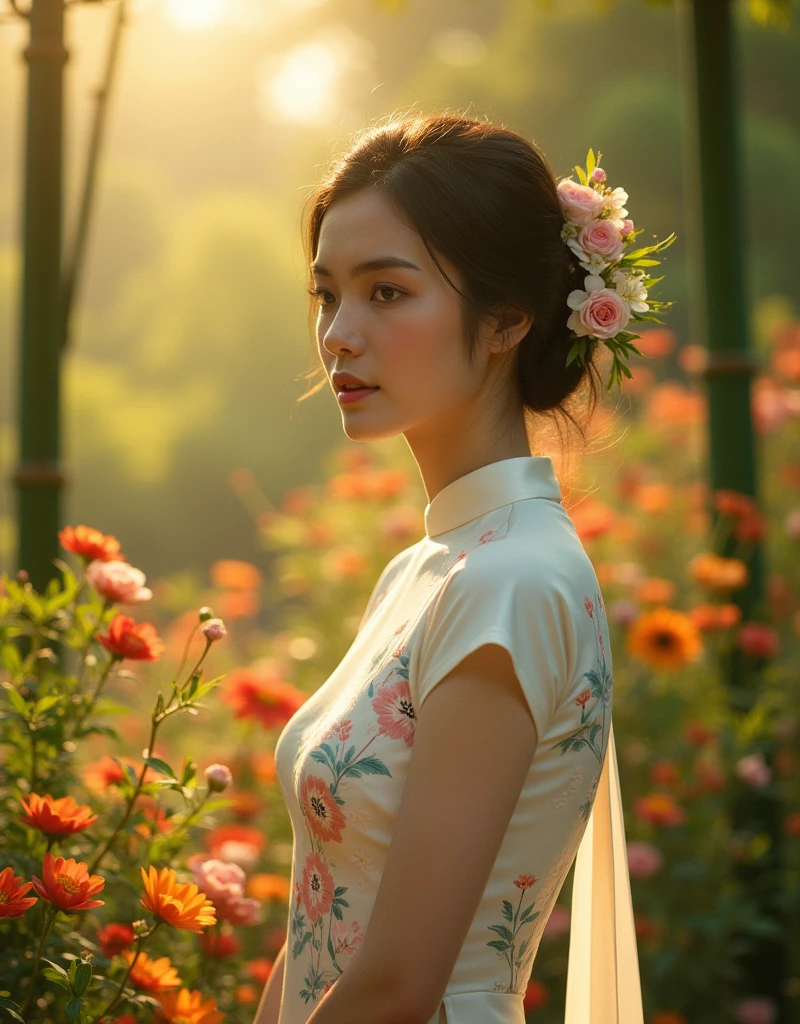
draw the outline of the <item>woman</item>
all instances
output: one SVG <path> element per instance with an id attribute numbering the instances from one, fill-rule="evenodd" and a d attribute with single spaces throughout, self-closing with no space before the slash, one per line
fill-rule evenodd
<path id="1" fill-rule="evenodd" d="M 573 341 L 567 301 L 584 281 L 579 254 L 565 242 L 557 184 L 539 149 L 513 131 L 457 115 L 396 117 L 361 134 L 309 200 L 306 235 L 319 357 L 338 400 L 347 437 L 362 443 L 404 434 L 426 487 L 425 537 L 390 560 L 375 585 L 355 640 L 338 668 L 287 724 L 275 748 L 277 771 L 294 827 L 289 931 L 255 1018 L 264 1024 L 523 1024 L 523 997 L 545 924 L 582 840 L 574 893 L 567 1012 L 569 1024 L 641 1024 L 641 1004 L 626 862 L 611 728 L 612 666 L 605 610 L 597 578 L 566 511 L 550 457 L 530 454 L 543 413 L 569 414 L 567 400 L 597 399 L 593 358 L 566 362 Z"/>

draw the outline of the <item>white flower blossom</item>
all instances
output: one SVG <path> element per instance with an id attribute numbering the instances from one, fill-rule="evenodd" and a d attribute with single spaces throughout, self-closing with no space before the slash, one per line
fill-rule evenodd
<path id="1" fill-rule="evenodd" d="M 604 209 L 614 221 L 618 221 L 620 226 L 628 214 L 628 210 L 623 207 L 629 197 L 627 192 L 622 187 L 617 187 L 603 197 Z"/>
<path id="2" fill-rule="evenodd" d="M 618 270 L 612 273 L 612 281 L 616 290 L 629 304 L 632 310 L 636 312 L 643 312 L 648 311 L 650 307 L 645 300 L 648 293 L 642 281 L 643 274 L 635 273 L 628 273 Z"/>

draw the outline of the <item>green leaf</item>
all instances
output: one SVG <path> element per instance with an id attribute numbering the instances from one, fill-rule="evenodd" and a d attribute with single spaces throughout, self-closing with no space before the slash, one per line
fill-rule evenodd
<path id="1" fill-rule="evenodd" d="M 588 152 L 587 161 L 586 174 L 587 172 L 587 178 L 590 177 L 596 165 L 595 156 L 593 150 L 590 148 Z"/>
<path id="2" fill-rule="evenodd" d="M 38 716 L 61 702 L 62 698 L 62 694 L 50 694 L 40 699 L 36 704 L 34 708 L 34 714 Z"/>
<path id="3" fill-rule="evenodd" d="M 588 184 L 586 175 L 582 168 L 576 165 L 574 168 L 581 182 L 584 186 Z"/>
<path id="4" fill-rule="evenodd" d="M 0 649 L 0 661 L 11 674 L 12 676 L 20 673 L 22 669 L 22 660 L 18 649 L 14 643 L 5 643 Z"/>
<path id="5" fill-rule="evenodd" d="M 62 977 L 52 968 L 44 968 L 41 973 L 47 979 L 59 985 L 68 991 L 71 991 L 71 987 L 68 980 Z"/>
<path id="6" fill-rule="evenodd" d="M 80 997 L 85 993 L 91 980 L 92 974 L 92 968 L 90 963 L 83 961 L 77 964 L 73 983 L 73 990 L 76 996 Z"/>
<path id="7" fill-rule="evenodd" d="M 75 1020 L 80 1014 L 82 1006 L 82 999 L 72 999 L 67 1003 L 66 1012 L 68 1019 Z"/>
<path id="8" fill-rule="evenodd" d="M 657 260 L 647 259 L 638 259 L 629 265 L 634 266 L 652 266 L 659 265 L 661 261 Z"/>
<path id="9" fill-rule="evenodd" d="M 6 1011 L 12 1018 L 25 1024 L 24 1019 L 17 1011 L 19 1010 L 19 1005 L 4 997 L 0 997 L 0 1008 L 5 1009 Z"/>
<path id="10" fill-rule="evenodd" d="M 43 957 L 44 962 L 48 963 L 56 972 L 66 980 L 69 981 L 68 975 L 66 970 L 60 965 L 48 959 Z"/>
<path id="11" fill-rule="evenodd" d="M 145 759 L 145 763 L 150 767 L 161 774 L 169 777 L 170 781 L 177 781 L 175 777 L 176 774 L 169 764 L 159 758 L 153 757 L 149 757 Z"/>

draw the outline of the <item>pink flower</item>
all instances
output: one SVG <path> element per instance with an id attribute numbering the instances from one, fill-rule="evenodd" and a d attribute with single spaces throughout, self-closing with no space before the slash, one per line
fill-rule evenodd
<path id="1" fill-rule="evenodd" d="M 771 769 L 765 762 L 762 754 L 756 753 L 740 758 L 736 765 L 736 773 L 744 782 L 754 788 L 761 788 L 769 783 L 772 777 Z"/>
<path id="2" fill-rule="evenodd" d="M 567 244 L 583 261 L 594 252 L 602 257 L 607 265 L 619 259 L 623 251 L 623 241 L 619 228 L 611 221 L 607 219 L 592 221 L 581 229 L 576 239 L 570 239 Z"/>
<path id="3" fill-rule="evenodd" d="M 630 877 L 641 879 L 650 878 L 660 870 L 663 864 L 663 857 L 659 850 L 650 843 L 633 841 L 627 844 L 627 857 Z"/>
<path id="4" fill-rule="evenodd" d="M 776 629 L 768 624 L 757 622 L 745 622 L 740 625 L 737 641 L 740 648 L 752 656 L 762 658 L 772 658 L 779 652 L 779 637 Z"/>
<path id="5" fill-rule="evenodd" d="M 333 901 L 334 891 L 334 880 L 322 856 L 313 852 L 307 856 L 303 869 L 301 890 L 302 900 L 309 918 L 309 923 L 313 926 L 319 918 L 327 914 Z"/>
<path id="6" fill-rule="evenodd" d="M 191 861 L 197 887 L 214 903 L 218 920 L 227 921 L 236 925 L 248 925 L 257 923 L 260 915 L 260 901 L 244 897 L 246 878 L 243 870 L 237 865 L 212 858 L 208 859 L 200 857 Z"/>
<path id="7" fill-rule="evenodd" d="M 411 699 L 409 683 L 404 680 L 384 687 L 372 701 L 373 708 L 377 714 L 379 732 L 395 739 L 402 739 L 408 747 L 412 746 L 415 732 L 416 719 Z"/>
<path id="8" fill-rule="evenodd" d="M 573 311 L 566 323 L 579 338 L 588 335 L 603 339 L 612 338 L 626 327 L 630 319 L 631 314 L 629 305 L 616 290 L 606 288 L 602 277 L 592 274 L 585 276 L 585 292 L 577 289 L 568 294 L 567 304 Z"/>
<path id="9" fill-rule="evenodd" d="M 333 923 L 332 932 L 334 948 L 337 954 L 342 953 L 349 957 L 353 956 L 363 941 L 364 934 L 359 928 L 358 922 L 354 921 L 348 926 L 342 921 L 338 920 Z"/>
<path id="10" fill-rule="evenodd" d="M 623 221 L 622 226 L 620 230 L 623 239 L 627 238 L 632 232 L 634 229 L 634 225 L 631 219 L 627 219 Z"/>
<path id="11" fill-rule="evenodd" d="M 789 511 L 786 516 L 784 522 L 784 528 L 789 537 L 796 540 L 800 540 L 800 508 L 794 508 Z"/>
<path id="12" fill-rule="evenodd" d="M 625 598 L 618 598 L 611 603 L 610 610 L 610 617 L 613 622 L 624 627 L 630 626 L 638 617 L 640 613 L 640 608 L 637 603 Z"/>
<path id="13" fill-rule="evenodd" d="M 543 937 L 550 939 L 558 937 L 559 935 L 569 933 L 570 927 L 571 915 L 569 909 L 557 903 L 553 907 L 553 908 L 543 930 Z"/>
<path id="14" fill-rule="evenodd" d="M 755 996 L 747 998 L 739 1002 L 734 1010 L 734 1014 L 739 1024 L 773 1024 L 777 1016 L 777 1008 L 774 1001 L 766 997 Z"/>
<path id="15" fill-rule="evenodd" d="M 113 602 L 123 604 L 135 604 L 150 600 L 153 596 L 152 591 L 144 586 L 146 579 L 145 574 L 124 561 L 114 560 L 107 561 L 93 560 L 88 565 L 85 572 L 85 579 L 99 594 Z"/>
<path id="16" fill-rule="evenodd" d="M 211 618 L 204 623 L 201 630 L 206 639 L 213 642 L 223 639 L 227 634 L 227 630 L 221 618 Z"/>
<path id="17" fill-rule="evenodd" d="M 606 180 L 606 174 L 604 170 L 598 166 L 596 166 L 589 177 L 589 182 L 597 182 L 604 183 Z"/>
<path id="18" fill-rule="evenodd" d="M 603 198 L 594 188 L 574 182 L 570 177 L 559 183 L 557 187 L 559 203 L 564 217 L 576 224 L 582 226 L 597 218 L 604 208 Z"/>

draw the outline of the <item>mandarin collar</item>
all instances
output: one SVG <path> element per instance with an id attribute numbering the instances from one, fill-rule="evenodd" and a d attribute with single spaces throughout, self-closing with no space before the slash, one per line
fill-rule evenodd
<path id="1" fill-rule="evenodd" d="M 562 498 L 560 485 L 555 475 L 552 459 L 548 456 L 521 456 L 489 463 L 454 480 L 437 493 L 424 510 L 425 534 L 430 538 L 450 531 L 499 508 L 517 501 L 535 498 L 543 498 L 559 502 Z"/>

